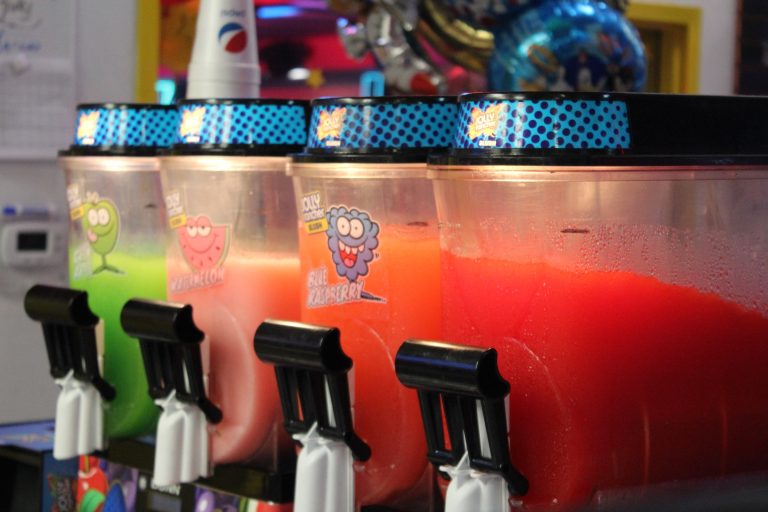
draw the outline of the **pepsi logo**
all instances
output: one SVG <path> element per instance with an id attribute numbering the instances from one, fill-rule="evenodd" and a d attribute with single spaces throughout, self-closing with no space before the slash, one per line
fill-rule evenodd
<path id="1" fill-rule="evenodd" d="M 240 23 L 231 22 L 222 26 L 219 32 L 218 37 L 220 44 L 222 44 L 225 50 L 230 53 L 239 53 L 245 49 L 247 42 L 247 34 L 244 27 Z"/>

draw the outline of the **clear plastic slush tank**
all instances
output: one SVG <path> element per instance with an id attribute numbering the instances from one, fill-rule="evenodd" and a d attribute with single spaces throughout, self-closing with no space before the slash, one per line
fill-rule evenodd
<path id="1" fill-rule="evenodd" d="M 210 366 L 208 397 L 223 413 L 221 422 L 211 426 L 211 461 L 216 464 L 250 460 L 268 469 L 276 466 L 280 455 L 291 454 L 292 447 L 281 426 L 280 406 L 272 368 L 259 361 L 253 351 L 253 336 L 257 326 L 267 317 L 299 320 L 299 265 L 292 183 L 285 174 L 286 154 L 301 148 L 306 140 L 306 103 L 288 100 L 188 100 L 180 104 L 180 142 L 174 146 L 174 155 L 162 158 L 161 169 L 164 195 L 168 213 L 168 296 L 170 300 L 192 305 L 195 324 L 208 335 Z"/>
<path id="2" fill-rule="evenodd" d="M 520 499 L 525 510 L 567 510 L 588 504 L 631 502 L 643 493 L 640 488 L 671 481 L 718 478 L 768 469 L 768 372 L 768 202 L 768 145 L 763 124 L 768 108 L 766 98 L 722 98 L 621 95 L 490 94 L 461 96 L 459 124 L 452 152 L 430 161 L 440 224 L 443 337 L 448 342 L 497 348 L 501 375 L 512 385 L 508 403 L 510 461 L 530 482 L 530 491 Z"/>
<path id="3" fill-rule="evenodd" d="M 71 288 L 87 290 L 90 307 L 104 322 L 104 377 L 118 392 L 105 410 L 105 432 L 108 437 L 127 437 L 150 433 L 157 418 L 157 409 L 148 396 L 139 347 L 121 328 L 119 316 L 125 302 L 134 297 L 165 299 L 164 203 L 162 199 L 157 151 L 173 143 L 177 127 L 176 108 L 156 105 L 128 104 L 85 104 L 78 106 L 75 141 L 70 149 L 60 153 L 59 163 L 65 170 L 70 213 L 69 246 L 69 274 Z"/>
<path id="4" fill-rule="evenodd" d="M 439 254 L 437 224 L 430 182 L 426 178 L 426 152 L 430 149 L 447 147 L 455 120 L 456 107 L 452 97 L 407 97 L 399 98 L 340 98 L 314 100 L 306 154 L 294 155 L 290 170 L 294 178 L 299 221 L 301 321 L 340 328 L 342 349 L 353 361 L 350 382 L 354 430 L 371 448 L 371 459 L 355 463 L 355 505 L 386 505 L 411 510 L 428 510 L 431 485 L 415 393 L 400 386 L 394 373 L 393 358 L 400 343 L 406 336 L 439 336 Z"/>

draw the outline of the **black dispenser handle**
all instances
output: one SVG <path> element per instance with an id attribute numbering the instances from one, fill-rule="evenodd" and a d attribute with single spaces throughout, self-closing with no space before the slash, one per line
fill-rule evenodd
<path id="1" fill-rule="evenodd" d="M 151 397 L 155 399 L 165 398 L 171 391 L 175 391 L 179 401 L 196 404 L 203 412 L 210 423 L 219 423 L 222 418 L 222 411 L 208 399 L 205 390 L 200 344 L 204 338 L 204 333 L 198 329 L 193 320 L 191 305 L 133 299 L 127 302 L 121 313 L 121 324 L 126 333 L 139 339 L 140 346 Z"/>
<path id="2" fill-rule="evenodd" d="M 258 357 L 263 361 L 274 365 L 285 422 L 285 429 L 291 433 L 307 432 L 316 421 L 319 432 L 324 436 L 343 441 L 350 449 L 355 459 L 365 461 L 371 456 L 370 447 L 353 431 L 349 387 L 347 373 L 352 367 L 352 360 L 343 352 L 340 342 L 340 333 L 338 329 L 293 322 L 267 320 L 258 327 L 254 337 L 254 348 Z"/>
<path id="3" fill-rule="evenodd" d="M 446 464 L 455 466 L 467 450 L 470 466 L 478 470 L 496 473 L 504 477 L 513 495 L 524 495 L 528 489 L 528 481 L 510 462 L 507 434 L 505 399 L 510 390 L 509 384 L 499 374 L 496 349 L 482 349 L 434 341 L 408 340 L 401 346 L 396 356 L 395 367 L 398 378 L 405 386 L 417 389 L 428 448 L 428 459 L 437 467 Z M 480 415 L 483 421 L 488 445 L 485 451 L 481 438 Z M 444 416 L 449 438 L 449 445 L 445 442 Z"/>
<path id="4" fill-rule="evenodd" d="M 109 401 L 114 399 L 117 391 L 100 375 L 95 329 L 100 319 L 91 311 L 88 305 L 87 293 L 83 291 L 44 285 L 34 285 L 27 293 L 24 300 L 25 311 L 30 318 L 42 324 L 51 375 L 55 378 L 64 378 L 71 370 L 78 381 L 90 383 L 95 387 L 104 400 Z"/>

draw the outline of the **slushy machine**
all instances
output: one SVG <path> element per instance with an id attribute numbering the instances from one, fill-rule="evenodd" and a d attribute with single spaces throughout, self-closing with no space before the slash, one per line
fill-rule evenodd
<path id="1" fill-rule="evenodd" d="M 186 99 L 173 108 L 133 104 L 80 105 L 75 143 L 61 154 L 70 208 L 70 288 L 35 285 L 24 299 L 28 315 L 41 323 L 53 377 L 61 388 L 56 414 L 55 457 L 113 455 L 127 438 L 150 448 L 154 486 L 214 485 L 217 473 L 258 472 L 292 482 L 281 502 L 258 487 L 253 493 L 267 510 L 334 512 L 375 511 L 764 510 L 768 505 L 768 148 L 768 98 L 598 93 L 490 93 L 445 97 L 324 98 L 310 102 L 262 99 Z"/>

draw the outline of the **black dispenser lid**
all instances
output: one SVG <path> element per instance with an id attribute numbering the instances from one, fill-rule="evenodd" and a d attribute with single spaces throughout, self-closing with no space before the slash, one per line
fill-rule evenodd
<path id="1" fill-rule="evenodd" d="M 338 329 L 293 322 L 267 320 L 258 327 L 254 337 L 254 349 L 260 359 L 275 366 L 278 387 L 287 431 L 291 433 L 307 432 L 316 421 L 318 430 L 323 436 L 342 441 L 349 447 L 355 459 L 365 461 L 371 456 L 370 447 L 354 432 L 347 375 L 352 366 L 352 360 L 343 352 L 340 342 L 340 333 Z"/>
<path id="2" fill-rule="evenodd" d="M 448 149 L 454 130 L 457 109 L 455 97 L 437 96 L 399 96 L 395 97 L 364 97 L 324 98 L 313 100 L 307 145 L 303 153 L 292 155 L 293 161 L 299 163 L 425 163 L 429 151 Z"/>
<path id="3" fill-rule="evenodd" d="M 71 370 L 75 379 L 92 384 L 97 390 L 104 400 L 112 400 L 116 395 L 116 390 L 100 376 L 95 329 L 100 319 L 89 309 L 87 293 L 83 291 L 43 285 L 34 285 L 27 293 L 24 300 L 25 311 L 30 318 L 42 324 L 51 374 L 55 379 L 64 378 Z"/>
<path id="4" fill-rule="evenodd" d="M 471 468 L 499 474 L 504 477 L 513 495 L 524 495 L 528 489 L 528 480 L 511 465 L 507 435 L 505 398 L 509 393 L 509 384 L 500 376 L 497 365 L 497 352 L 493 349 L 482 349 L 433 341 L 408 340 L 400 348 L 396 356 L 395 365 L 397 375 L 404 386 L 417 389 L 427 441 L 429 460 L 438 468 L 442 465 L 456 465 L 466 450 Z M 484 437 L 479 430 L 483 427 L 479 419 L 478 405 L 482 411 L 485 433 Z M 488 441 L 488 454 L 484 453 L 482 438 Z M 444 424 L 447 428 L 450 444 L 446 443 Z"/>
<path id="5" fill-rule="evenodd" d="M 207 398 L 205 389 L 200 344 L 204 339 L 204 333 L 198 329 L 193 320 L 191 306 L 157 301 L 147 301 L 134 299 L 127 302 L 121 313 L 121 324 L 127 334 L 139 339 L 146 374 L 149 386 L 149 394 L 154 399 L 165 398 L 174 390 L 178 400 L 198 405 L 210 423 L 219 423 L 222 418 L 222 411 Z"/>
<path id="6" fill-rule="evenodd" d="M 178 115 L 175 106 L 152 104 L 128 103 L 91 103 L 77 105 L 75 132 L 73 143 L 68 150 L 60 151 L 60 156 L 155 156 L 172 145 L 175 139 L 178 128 Z"/>
<path id="7" fill-rule="evenodd" d="M 190 99 L 180 101 L 178 105 L 179 120 L 176 140 L 171 153 L 181 155 L 263 156 L 285 156 L 289 153 L 300 151 L 306 142 L 309 105 L 307 101 L 287 99 Z"/>
<path id="8" fill-rule="evenodd" d="M 451 149 L 430 159 L 432 165 L 521 165 L 616 166 L 765 164 L 768 160 L 768 138 L 765 134 L 765 120 L 768 115 L 768 97 L 746 96 L 708 96 L 628 93 L 488 93 L 484 94 L 466 94 L 459 97 L 459 118 Z"/>

